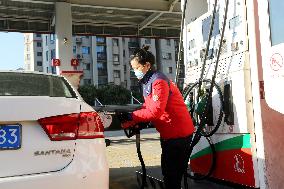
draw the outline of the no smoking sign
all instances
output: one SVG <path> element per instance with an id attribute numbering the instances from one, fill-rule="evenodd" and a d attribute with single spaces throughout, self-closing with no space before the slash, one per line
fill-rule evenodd
<path id="1" fill-rule="evenodd" d="M 272 55 L 270 59 L 270 66 L 273 71 L 277 71 L 281 69 L 283 66 L 283 57 L 278 53 L 276 53 Z"/>

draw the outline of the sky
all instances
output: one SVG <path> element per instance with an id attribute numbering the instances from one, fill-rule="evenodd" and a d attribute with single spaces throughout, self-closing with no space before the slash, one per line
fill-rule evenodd
<path id="1" fill-rule="evenodd" d="M 24 34 L 22 33 L 10 32 L 8 33 L 4 32 L 0 32 L 0 70 L 14 70 L 20 68 L 24 68 Z"/>

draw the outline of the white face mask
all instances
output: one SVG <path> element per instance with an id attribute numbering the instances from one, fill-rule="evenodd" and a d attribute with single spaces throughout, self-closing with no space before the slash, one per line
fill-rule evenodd
<path id="1" fill-rule="evenodd" d="M 145 74 L 140 70 L 134 70 L 135 74 L 135 75 L 139 80 L 143 78 Z"/>

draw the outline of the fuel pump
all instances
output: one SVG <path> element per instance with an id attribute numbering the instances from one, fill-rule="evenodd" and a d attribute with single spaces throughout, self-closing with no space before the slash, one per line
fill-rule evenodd
<path id="1" fill-rule="evenodd" d="M 188 156 L 189 159 L 195 145 L 198 143 L 202 136 L 204 136 L 209 144 L 211 150 L 212 158 L 212 162 L 210 167 L 208 171 L 200 177 L 193 176 L 192 174 L 185 173 L 185 177 L 184 182 L 185 188 L 188 188 L 188 185 L 186 177 L 189 177 L 195 179 L 204 179 L 210 176 L 215 168 L 216 158 L 215 148 L 211 141 L 209 137 L 213 135 L 218 129 L 222 121 L 223 117 L 223 96 L 219 86 L 216 84 L 215 80 L 217 72 L 222 47 L 222 43 L 226 26 L 227 15 L 228 9 L 228 0 L 226 2 L 225 10 L 224 19 L 222 27 L 222 32 L 219 47 L 217 52 L 217 56 L 211 80 L 205 79 L 204 80 L 205 74 L 206 61 L 209 59 L 213 59 L 214 55 L 213 56 L 214 49 L 210 49 L 210 44 L 214 28 L 215 17 L 217 13 L 217 0 L 215 0 L 213 10 L 206 48 L 201 51 L 202 53 L 203 62 L 198 81 L 190 86 L 185 87 L 183 94 L 185 101 L 190 102 L 189 111 L 194 121 L 196 127 L 196 131 L 193 138 Z M 219 109 L 219 113 L 216 125 L 214 125 L 212 116 L 213 112 L 212 107 L 212 96 L 213 88 L 216 88 L 219 96 L 220 104 Z M 187 1 L 184 1 L 184 7 L 183 11 L 185 13 L 187 5 Z M 193 88 L 197 88 L 196 95 L 194 95 Z M 182 26 L 182 32 L 184 32 L 183 25 Z M 181 45 L 180 50 L 179 54 L 181 54 Z M 182 39 L 179 43 L 183 43 Z M 185 19 L 184 14 L 182 19 Z M 182 33 L 181 36 L 185 36 Z M 182 20 L 182 24 L 184 23 Z M 178 68 L 181 66 L 177 66 Z M 206 89 L 206 85 L 208 86 Z"/>
<path id="2" fill-rule="evenodd" d="M 210 177 L 249 187 L 259 187 L 259 173 L 263 174 L 263 167 L 259 166 L 263 156 L 255 155 L 263 151 L 264 146 L 257 146 L 262 137 L 259 133 L 261 130 L 260 119 L 257 120 L 259 107 L 254 104 L 259 102 L 257 83 L 259 82 L 256 75 L 262 72 L 262 70 L 255 74 L 251 69 L 252 66 L 258 67 L 258 60 L 254 57 L 261 57 L 260 51 L 261 47 L 254 40 L 258 38 L 255 33 L 259 30 L 265 31 L 260 28 L 254 29 L 259 26 L 254 21 L 259 15 L 263 16 L 263 12 L 267 13 L 267 10 L 262 10 L 260 15 L 255 9 L 257 2 L 261 8 L 266 0 L 260 1 L 254 1 L 238 0 L 231 1 L 220 0 L 216 1 L 206 0 L 192 0 L 186 3 L 186 0 L 182 0 L 182 4 L 186 7 L 182 42 L 184 51 L 185 83 L 184 98 L 186 102 L 190 102 L 188 106 L 197 126 L 196 137 L 192 144 L 192 152 L 190 160 L 190 167 L 193 173 L 204 175 L 211 172 Z M 278 57 L 276 53 L 271 55 L 272 58 L 265 62 L 265 68 L 274 63 Z M 215 160 L 215 166 L 212 172 L 209 163 Z M 259 23 L 269 27 L 269 22 L 263 24 L 261 19 Z M 216 152 L 213 153 L 210 141 L 214 146 Z M 279 73 L 279 70 L 273 71 L 272 67 L 272 73 Z M 202 93 L 209 93 L 204 96 Z M 214 26 L 211 25 L 214 20 Z M 266 33 L 269 35 L 268 29 Z M 264 44 L 262 40 L 260 44 Z M 265 85 L 269 87 L 273 85 Z M 274 120 L 271 124 L 275 124 Z"/>

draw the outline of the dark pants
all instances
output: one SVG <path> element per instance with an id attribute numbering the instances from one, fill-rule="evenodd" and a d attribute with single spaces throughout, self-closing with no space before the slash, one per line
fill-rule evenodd
<path id="1" fill-rule="evenodd" d="M 162 154 L 161 155 L 161 164 L 162 172 L 164 179 L 165 189 L 181 189 L 181 183 L 182 177 L 188 165 L 188 157 L 190 144 L 192 136 L 187 136 L 189 137 L 173 139 L 165 140 L 161 139 Z"/>

